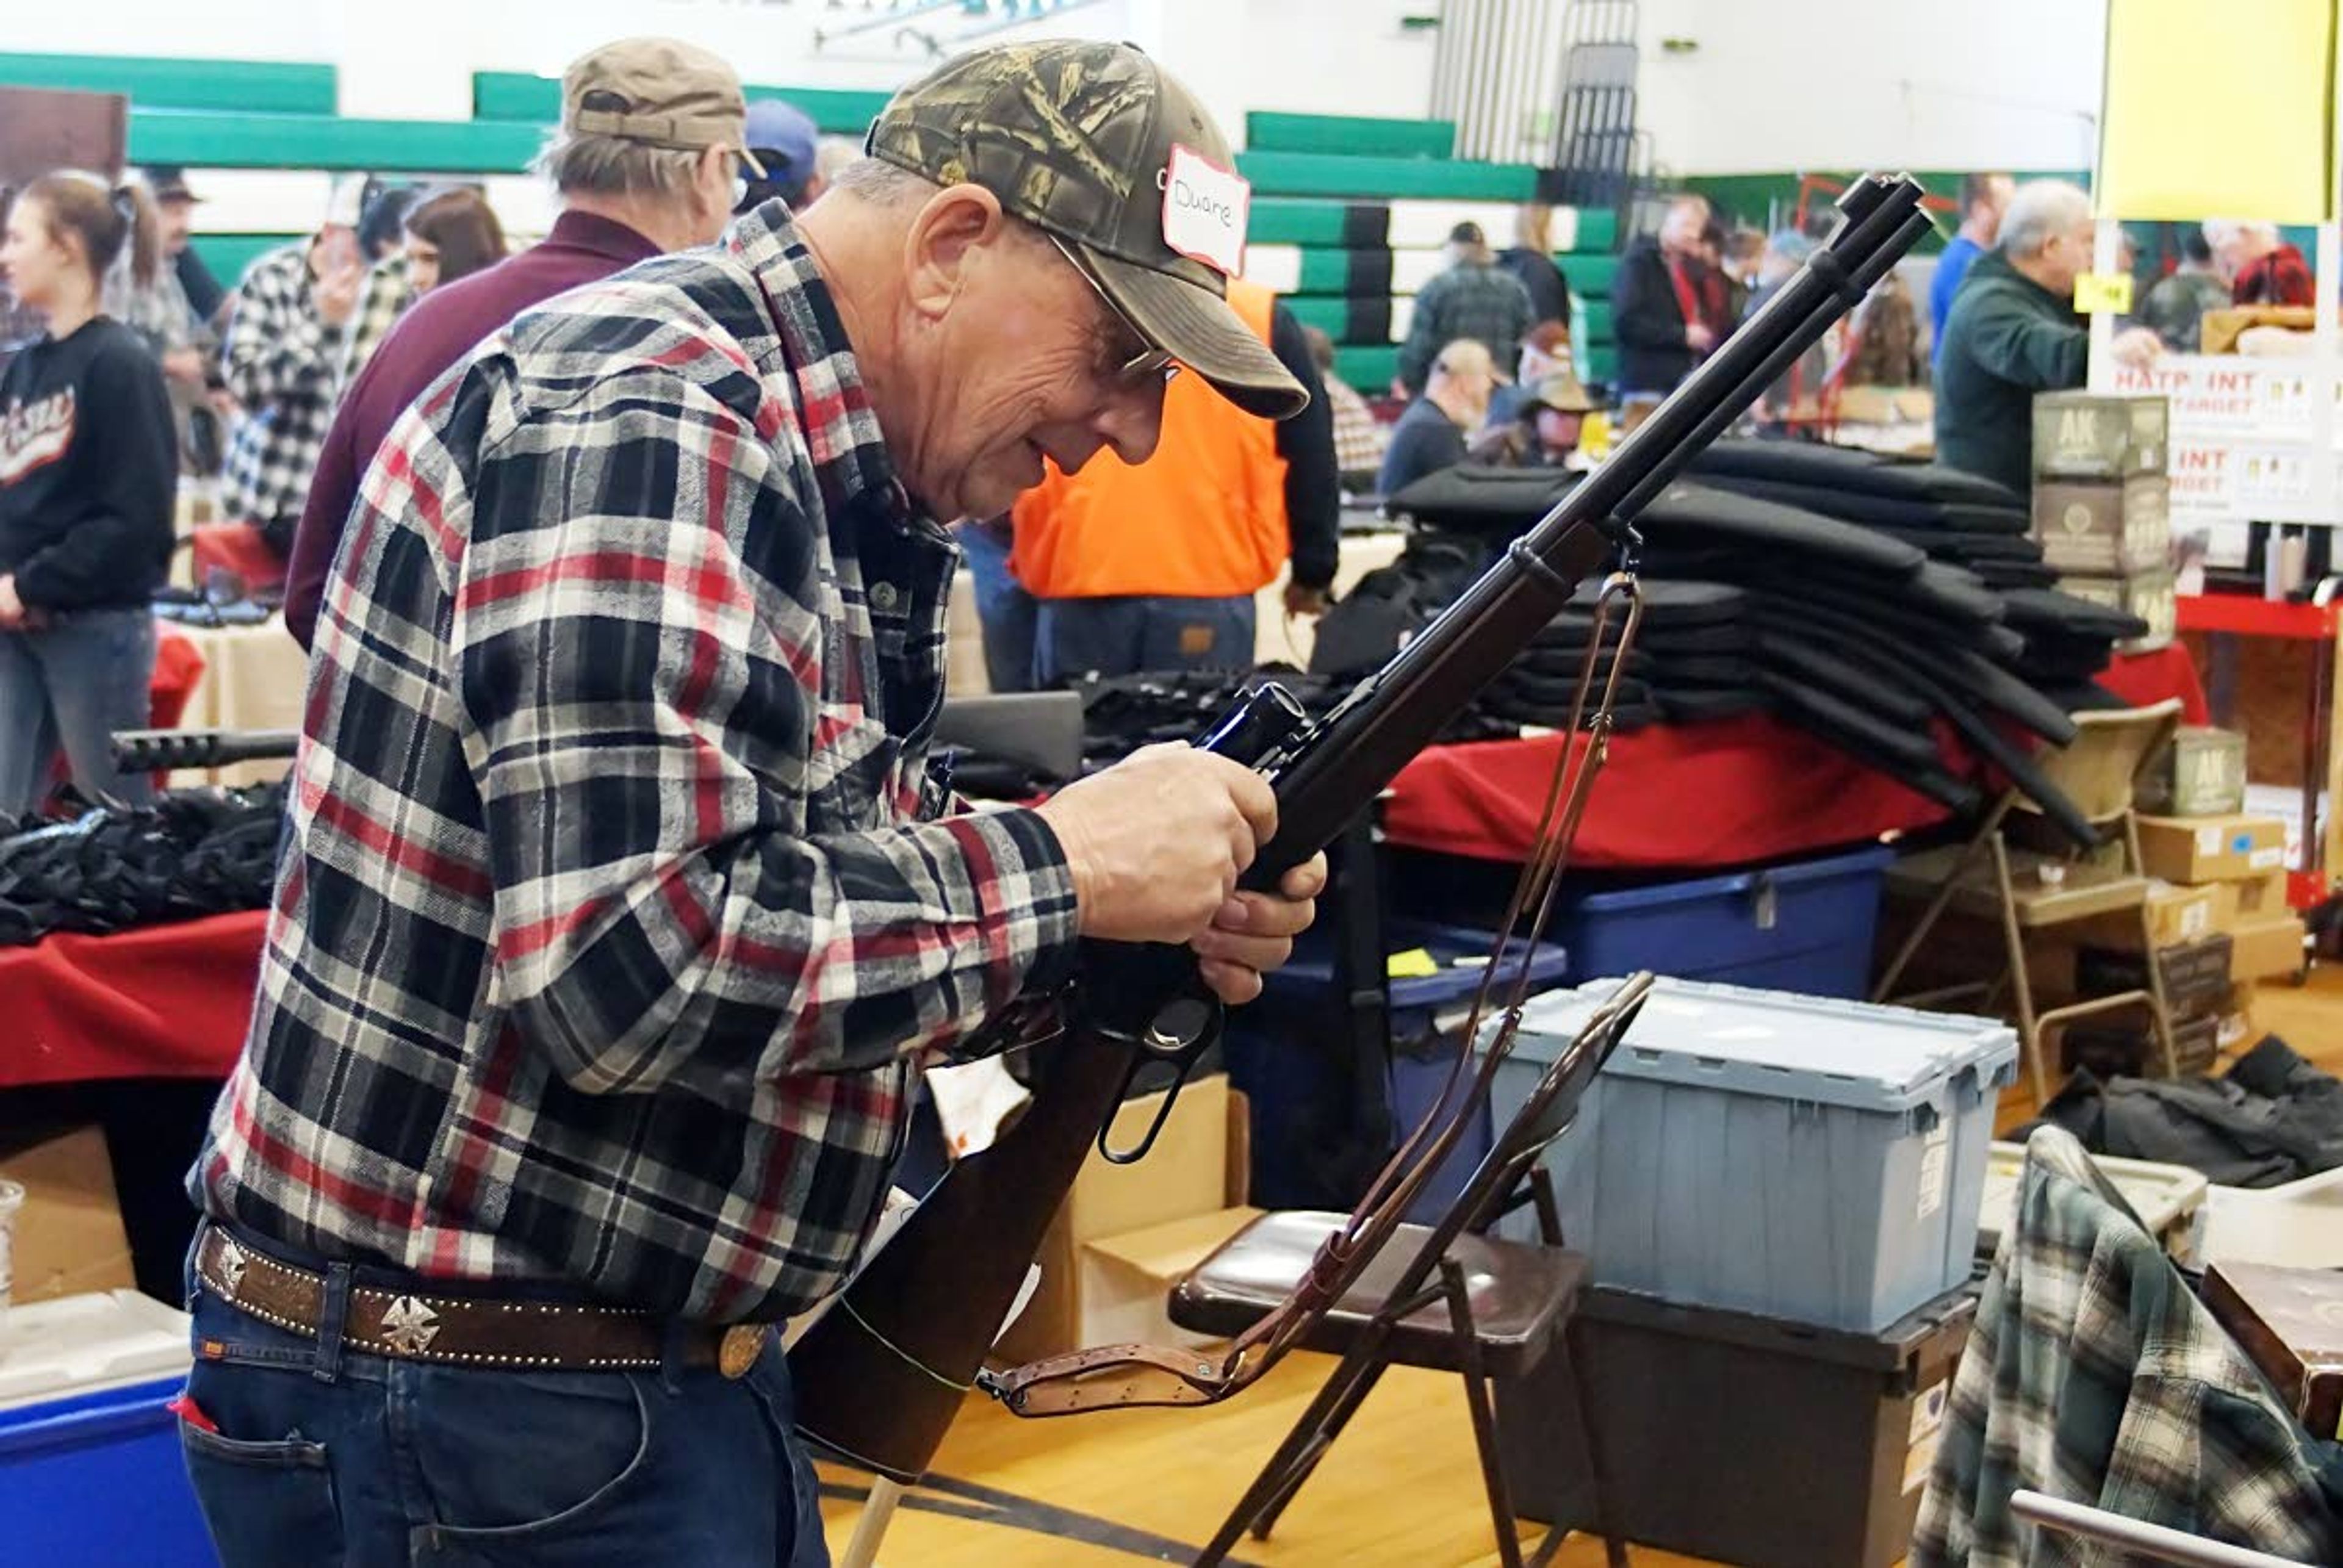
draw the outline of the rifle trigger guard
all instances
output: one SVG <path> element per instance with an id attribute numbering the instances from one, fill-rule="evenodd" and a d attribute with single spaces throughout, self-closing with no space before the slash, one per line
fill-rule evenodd
<path id="1" fill-rule="evenodd" d="M 1101 1127 L 1097 1141 L 1098 1152 L 1111 1164 L 1128 1165 L 1145 1158 L 1164 1126 L 1193 1066 L 1222 1037 L 1226 1013 L 1217 1000 L 1191 994 L 1175 998 L 1159 1010 L 1144 1034 L 1134 1043 L 1131 1060 L 1115 1095 L 1118 1104 L 1131 1097 L 1141 1071 L 1151 1064 L 1168 1064 L 1176 1074 L 1148 1131 L 1136 1145 L 1121 1151 L 1111 1145 L 1112 1121 Z M 1164 1020 L 1182 1015 L 1193 1018 L 1192 1029 L 1165 1028 Z"/>

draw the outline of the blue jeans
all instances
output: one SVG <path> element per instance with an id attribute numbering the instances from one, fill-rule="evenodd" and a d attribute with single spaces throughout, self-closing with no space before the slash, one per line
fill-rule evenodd
<path id="1" fill-rule="evenodd" d="M 1252 594 L 1226 598 L 1124 597 L 1041 600 L 1035 660 L 1039 683 L 1047 688 L 1091 672 L 1111 677 L 1144 672 L 1202 670 L 1248 671 L 1255 665 L 1256 603 Z"/>
<path id="2" fill-rule="evenodd" d="M 113 730 L 148 729 L 156 642 L 153 617 L 144 607 L 73 612 L 37 630 L 0 631 L 0 813 L 20 814 L 39 805 L 49 794 L 55 757 L 62 747 L 75 784 L 86 795 L 106 794 L 134 805 L 150 804 L 155 791 L 148 773 L 117 774 L 113 765 L 109 740 Z"/>
<path id="3" fill-rule="evenodd" d="M 996 693 L 1032 691 L 1035 684 L 1034 662 L 1037 600 L 1010 572 L 1011 545 L 987 526 L 969 523 L 954 531 L 972 575 L 990 689 Z"/>
<path id="4" fill-rule="evenodd" d="M 749 1374 L 736 1381 L 713 1369 L 548 1372 L 483 1371 L 321 1349 L 324 1341 L 279 1330 L 202 1290 L 188 1269 L 196 1361 L 189 1376 L 188 1399 L 219 1431 L 181 1421 L 182 1447 L 196 1493 L 225 1568 L 431 1564 L 431 1568 L 632 1568 L 668 1563 L 703 1568 L 827 1568 L 814 1473 L 793 1433 L 786 1359 L 775 1334 Z"/>

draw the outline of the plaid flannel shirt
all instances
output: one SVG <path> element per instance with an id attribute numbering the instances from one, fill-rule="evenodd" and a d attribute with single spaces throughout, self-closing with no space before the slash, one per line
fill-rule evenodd
<path id="1" fill-rule="evenodd" d="M 897 481 L 833 302 L 778 203 L 739 219 L 721 247 L 657 259 L 526 312 L 441 378 L 400 421 L 367 477 L 322 607 L 281 869 L 251 1033 L 190 1180 L 208 1212 L 327 1256 L 382 1260 L 433 1277 L 554 1282 L 625 1306 L 705 1321 L 775 1320 L 807 1308 L 841 1282 L 878 1212 L 905 1125 L 909 1078 L 1021 990 L 1071 972 L 1076 904 L 1060 848 L 1036 814 L 1010 810 L 932 819 L 924 758 L 942 691 L 946 596 L 957 550 Z"/>
<path id="2" fill-rule="evenodd" d="M 1514 370 L 1522 339 L 1535 324 L 1534 304 L 1521 279 L 1499 267 L 1466 262 L 1430 278 L 1415 297 L 1408 333 L 1398 357 L 1398 375 L 1411 395 L 1421 395 L 1433 360 L 1448 343 L 1461 339 L 1477 339 L 1488 347 L 1500 376 L 1510 377 Z"/>
<path id="3" fill-rule="evenodd" d="M 2070 1133 L 2046 1127 L 2029 1140 L 2016 1221 L 2005 1231 L 1956 1382 L 1908 1558 L 1914 1568 L 1999 1568 L 2082 1560 L 2070 1539 L 2016 1522 L 2006 1503 L 2018 1487 L 2303 1563 L 2334 1563 L 2343 1552 L 2343 1527 L 2315 1466 L 2327 1462 L 2273 1401 L 2258 1373 L 2196 1299 L 2145 1229 L 2098 1194 L 2087 1157 Z"/>
<path id="4" fill-rule="evenodd" d="M 337 397 L 357 377 L 384 337 L 414 297 L 409 284 L 407 258 L 403 252 L 395 252 L 369 267 L 357 308 L 341 334 L 336 367 Z"/>
<path id="5" fill-rule="evenodd" d="M 1324 377 L 1323 386 L 1332 417 L 1338 470 L 1343 474 L 1372 473 L 1380 467 L 1387 437 L 1359 393 L 1331 374 Z"/>
<path id="6" fill-rule="evenodd" d="M 329 423 L 336 393 L 335 371 L 340 335 L 319 317 L 311 286 L 307 239 L 269 252 L 251 263 L 239 284 L 223 347 L 225 383 L 243 410 L 232 432 L 225 460 L 224 499 L 233 517 L 257 524 L 298 518 Z"/>

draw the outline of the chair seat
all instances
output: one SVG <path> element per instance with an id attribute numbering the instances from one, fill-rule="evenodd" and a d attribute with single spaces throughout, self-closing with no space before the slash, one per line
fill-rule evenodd
<path id="1" fill-rule="evenodd" d="M 2150 890 L 2147 879 L 2122 869 L 2060 861 L 2055 858 L 2012 848 L 2009 852 L 2014 905 L 2019 925 L 2027 928 L 2056 925 L 2142 907 Z M 1948 846 L 1904 858 L 1888 869 L 1888 889 L 1892 896 L 1917 902 L 1935 895 L 1964 850 L 1961 846 Z M 1979 855 L 1956 886 L 1951 907 L 1965 915 L 1989 920 L 1999 920 L 2000 903 L 1990 860 Z M 2046 865 L 2063 866 L 2062 880 L 2055 884 L 2042 882 L 2039 869 Z"/>
<path id="2" fill-rule="evenodd" d="M 1584 1281 L 1586 1266 L 1582 1255 L 1554 1248 L 1467 1234 L 1454 1241 L 1448 1254 L 1463 1266 L 1485 1372 L 1497 1376 L 1526 1371 L 1543 1357 Z M 1172 1322 L 1192 1332 L 1226 1337 L 1244 1332 L 1282 1301 L 1306 1271 L 1319 1247 L 1348 1217 L 1317 1211 L 1266 1213 L 1238 1232 L 1182 1281 L 1172 1291 L 1169 1311 Z M 1426 1227 L 1403 1224 L 1355 1284 L 1307 1337 L 1308 1348 L 1337 1355 L 1347 1351 L 1432 1233 Z M 1427 1304 L 1401 1322 L 1390 1342 L 1390 1359 L 1403 1365 L 1460 1371 L 1445 1299 Z"/>

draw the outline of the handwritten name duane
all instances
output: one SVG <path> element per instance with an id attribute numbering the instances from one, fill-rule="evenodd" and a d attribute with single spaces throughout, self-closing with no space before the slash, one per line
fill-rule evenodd
<path id="1" fill-rule="evenodd" d="M 1173 179 L 1171 187 L 1171 198 L 1175 206 L 1198 213 L 1217 221 L 1223 228 L 1233 229 L 1238 222 L 1236 212 L 1225 199 L 1196 189 L 1184 179 Z"/>

